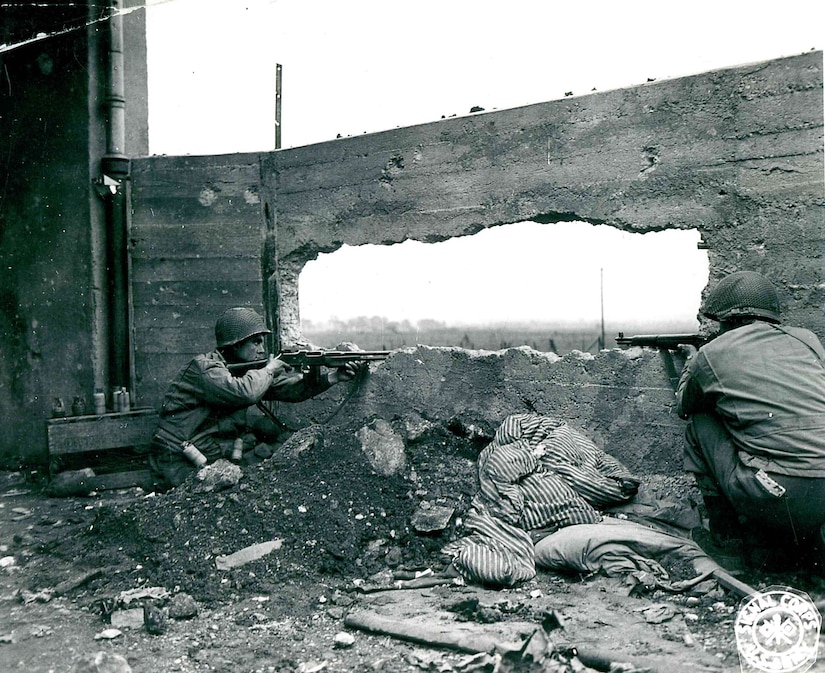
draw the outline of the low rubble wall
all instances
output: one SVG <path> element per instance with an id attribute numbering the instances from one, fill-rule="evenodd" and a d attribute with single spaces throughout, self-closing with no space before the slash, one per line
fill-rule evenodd
<path id="1" fill-rule="evenodd" d="M 640 348 L 604 350 L 597 356 L 575 351 L 562 357 L 524 347 L 495 351 L 473 351 L 457 348 L 420 346 L 396 351 L 383 363 L 371 366 L 371 374 L 362 381 L 339 385 L 314 400 L 296 405 L 280 403 L 275 411 L 292 429 L 324 424 L 329 441 L 357 442 L 362 427 L 379 427 L 387 437 L 387 451 L 394 451 L 398 438 L 409 446 L 430 428 L 479 438 L 479 447 L 489 440 L 501 422 L 510 414 L 532 413 L 564 419 L 587 434 L 596 444 L 639 474 L 680 475 L 684 422 L 674 413 L 675 397 L 661 354 Z M 392 429 L 392 438 L 387 434 L 386 424 Z"/>

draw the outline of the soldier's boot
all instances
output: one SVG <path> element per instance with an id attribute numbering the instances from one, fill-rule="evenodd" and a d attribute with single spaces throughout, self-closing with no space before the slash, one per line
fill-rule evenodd
<path id="1" fill-rule="evenodd" d="M 724 546 L 734 544 L 742 539 L 742 532 L 738 514 L 726 497 L 719 495 L 704 495 L 703 498 L 708 517 L 708 525 L 711 538 L 715 545 Z"/>

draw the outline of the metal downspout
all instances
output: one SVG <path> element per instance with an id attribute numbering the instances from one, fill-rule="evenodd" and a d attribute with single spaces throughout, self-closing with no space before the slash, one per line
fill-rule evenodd
<path id="1" fill-rule="evenodd" d="M 103 192 L 106 200 L 107 232 L 107 257 L 109 312 L 110 325 L 108 350 L 109 356 L 109 377 L 111 386 L 125 386 L 132 394 L 132 343 L 130 326 L 131 322 L 127 221 L 128 193 L 130 169 L 130 160 L 125 154 L 126 121 L 125 114 L 124 42 L 123 35 L 122 0 L 110 0 L 110 17 L 108 23 L 107 77 L 104 101 L 106 125 L 106 153 L 101 160 Z"/>

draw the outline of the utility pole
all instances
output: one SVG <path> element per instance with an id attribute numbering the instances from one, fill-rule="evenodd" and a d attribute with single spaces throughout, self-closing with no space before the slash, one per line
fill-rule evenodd
<path id="1" fill-rule="evenodd" d="M 603 266 L 600 270 L 600 292 L 601 314 L 601 332 L 599 342 L 599 350 L 605 349 L 605 332 L 604 309 L 604 295 L 603 272 Z"/>
<path id="2" fill-rule="evenodd" d="M 276 87 L 275 110 L 275 148 L 276 150 L 281 148 L 281 109 L 282 87 L 282 64 L 276 64 Z"/>

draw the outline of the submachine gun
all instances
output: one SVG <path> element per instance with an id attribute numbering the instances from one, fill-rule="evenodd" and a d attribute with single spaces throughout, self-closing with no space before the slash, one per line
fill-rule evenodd
<path id="1" fill-rule="evenodd" d="M 287 350 L 279 353 L 277 358 L 289 366 L 302 371 L 309 371 L 320 372 L 320 367 L 337 368 L 350 362 L 379 361 L 387 359 L 391 351 L 351 351 L 329 350 Z M 228 363 L 227 367 L 233 375 L 240 376 L 253 369 L 260 369 L 266 366 L 269 358 L 247 362 L 235 363 Z M 264 402 L 260 401 L 256 404 L 257 408 L 277 426 L 289 431 L 293 431 L 278 419 Z"/>
<path id="2" fill-rule="evenodd" d="M 380 361 L 388 358 L 391 351 L 351 351 L 329 350 L 287 350 L 278 354 L 277 358 L 289 366 L 303 371 L 313 367 L 325 366 L 331 368 L 337 368 L 350 362 L 365 361 Z M 227 365 L 230 371 L 237 376 L 242 375 L 252 369 L 259 369 L 266 366 L 268 359 L 262 359 L 249 362 L 233 363 Z"/>
<path id="3" fill-rule="evenodd" d="M 619 332 L 616 341 L 617 345 L 623 348 L 636 347 L 645 347 L 658 349 L 662 355 L 668 377 L 674 390 L 678 387 L 681 372 L 676 369 L 673 359 L 673 352 L 679 351 L 679 345 L 684 344 L 699 348 L 712 339 L 712 337 L 696 333 L 692 334 L 635 335 L 626 337 L 623 332 Z"/>

